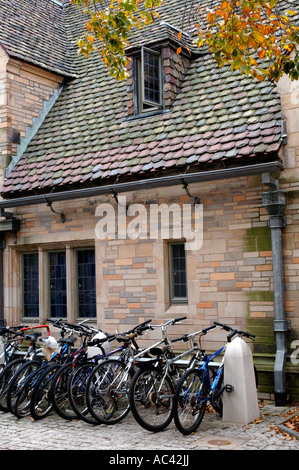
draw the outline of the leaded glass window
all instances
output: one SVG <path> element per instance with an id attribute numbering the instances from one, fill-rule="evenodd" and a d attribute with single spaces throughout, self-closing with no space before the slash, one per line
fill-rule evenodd
<path id="1" fill-rule="evenodd" d="M 186 256 L 184 243 L 171 243 L 169 248 L 170 248 L 169 256 L 170 266 L 170 285 L 171 301 L 174 303 L 187 303 L 187 275 Z"/>
<path id="2" fill-rule="evenodd" d="M 77 280 L 78 288 L 77 292 L 78 298 L 78 316 L 83 317 L 96 318 L 96 293 L 95 260 L 95 249 L 87 249 L 85 250 L 77 250 Z"/>
<path id="3" fill-rule="evenodd" d="M 162 108 L 162 77 L 161 54 L 158 52 L 146 48 L 142 48 L 141 53 L 141 60 L 139 60 L 139 74 L 138 78 L 139 86 L 139 112 L 152 111 Z"/>
<path id="4" fill-rule="evenodd" d="M 49 252 L 49 271 L 50 293 L 50 317 L 56 317 L 67 318 L 67 301 L 66 282 L 67 284 L 66 275 L 66 256 L 65 252 Z"/>
<path id="5" fill-rule="evenodd" d="M 39 272 L 38 253 L 24 253 L 22 257 L 23 271 L 23 317 L 30 317 L 39 318 Z"/>

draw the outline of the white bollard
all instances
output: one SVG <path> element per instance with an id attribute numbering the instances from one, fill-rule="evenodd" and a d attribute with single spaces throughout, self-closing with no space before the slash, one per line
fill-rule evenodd
<path id="1" fill-rule="evenodd" d="M 224 358 L 224 385 L 232 385 L 234 390 L 230 393 L 223 391 L 223 421 L 242 424 L 247 424 L 253 421 L 259 417 L 259 412 L 258 401 L 252 354 L 250 348 L 244 340 L 237 336 L 227 347 Z"/>

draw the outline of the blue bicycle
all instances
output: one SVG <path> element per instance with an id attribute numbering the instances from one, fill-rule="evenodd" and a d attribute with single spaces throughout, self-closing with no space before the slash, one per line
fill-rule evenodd
<path id="1" fill-rule="evenodd" d="M 234 329 L 227 325 L 218 322 L 214 322 L 215 325 L 221 326 L 224 330 L 229 331 L 226 344 L 217 351 L 209 356 L 205 355 L 203 359 L 203 364 L 199 366 L 186 371 L 179 382 L 176 389 L 173 404 L 174 421 L 178 430 L 183 434 L 186 435 L 196 431 L 202 421 L 208 401 L 218 413 L 222 415 L 222 396 L 224 391 L 229 392 L 233 391 L 232 385 L 224 385 L 223 379 L 224 377 L 224 352 L 234 336 L 238 335 L 252 339 L 256 336 L 241 330 Z M 223 353 L 220 365 L 216 368 L 209 367 L 212 361 Z"/>

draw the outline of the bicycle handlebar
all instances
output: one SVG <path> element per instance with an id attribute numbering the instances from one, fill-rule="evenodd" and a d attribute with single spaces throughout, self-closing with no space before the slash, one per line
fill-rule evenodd
<path id="1" fill-rule="evenodd" d="M 174 325 L 174 324 L 186 319 L 188 318 L 186 317 L 179 317 L 177 318 L 173 318 L 175 319 L 168 320 L 161 324 L 153 325 L 152 324 L 152 328 L 159 328 L 170 325 Z"/>
<path id="2" fill-rule="evenodd" d="M 23 334 L 21 330 L 25 328 L 27 328 L 27 326 L 23 325 L 20 325 L 16 326 L 0 327 L 0 336 L 3 336 L 7 334 L 11 335 L 13 334 L 17 334 L 21 335 Z"/>
<path id="3" fill-rule="evenodd" d="M 236 335 L 237 334 L 241 336 L 244 336 L 248 338 L 253 340 L 255 337 L 255 335 L 241 330 L 235 329 L 231 327 L 228 325 L 215 321 L 214 324 L 221 327 L 226 331 L 230 331 L 231 332 L 227 337 L 228 341 L 231 341 L 232 337 Z"/>
<path id="4" fill-rule="evenodd" d="M 149 328 L 148 325 L 152 320 L 153 319 L 148 319 L 150 320 L 147 320 L 136 326 L 129 332 L 133 332 L 140 329 L 147 329 Z M 145 327 L 147 328 L 144 328 Z"/>
<path id="5" fill-rule="evenodd" d="M 109 342 L 116 338 L 116 335 L 107 335 L 106 337 L 100 338 L 95 338 L 89 341 L 88 341 L 87 345 L 90 346 L 96 346 L 107 341 L 109 341 Z"/>
<path id="6" fill-rule="evenodd" d="M 193 337 L 198 334 L 201 335 L 205 335 L 209 331 L 216 328 L 216 325 L 214 324 L 212 325 L 194 333 L 190 334 L 188 334 L 188 333 L 182 336 L 175 339 L 171 340 L 173 342 L 182 341 L 186 342 L 187 341 L 192 337 Z"/>
<path id="7" fill-rule="evenodd" d="M 77 333 L 78 335 L 89 336 L 96 333 L 98 330 L 95 329 L 86 325 L 78 324 L 74 324 L 68 323 L 68 322 L 61 319 L 56 320 L 48 319 L 46 320 L 51 323 L 56 327 L 61 329 L 62 331 L 65 330 L 71 331 L 73 333 Z"/>

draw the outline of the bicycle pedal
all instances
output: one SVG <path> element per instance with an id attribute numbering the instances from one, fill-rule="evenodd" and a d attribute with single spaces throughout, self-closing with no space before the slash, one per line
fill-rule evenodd
<path id="1" fill-rule="evenodd" d="M 227 384 L 226 386 L 225 384 L 225 388 L 224 386 L 226 392 L 228 393 L 232 393 L 234 391 L 234 387 L 231 385 Z"/>

